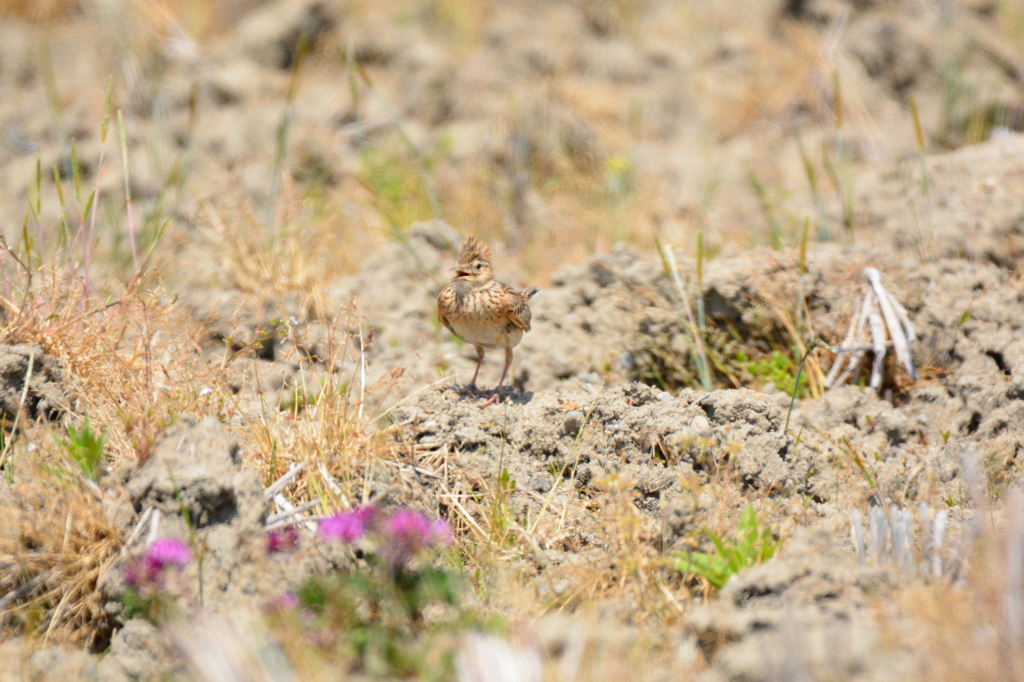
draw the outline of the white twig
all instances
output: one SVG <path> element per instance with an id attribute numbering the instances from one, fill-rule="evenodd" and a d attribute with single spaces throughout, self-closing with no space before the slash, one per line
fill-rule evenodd
<path id="1" fill-rule="evenodd" d="M 318 463 L 317 465 L 319 473 L 330 491 L 336 496 L 341 498 L 342 502 L 345 506 L 350 506 L 346 497 L 341 488 L 331 475 L 323 463 Z"/>
<path id="2" fill-rule="evenodd" d="M 886 331 L 885 325 L 877 310 L 872 302 L 868 315 L 868 324 L 872 340 L 874 359 L 871 378 L 869 383 L 872 388 L 878 390 L 881 385 L 883 365 L 887 346 Z"/>
<path id="3" fill-rule="evenodd" d="M 288 471 L 280 477 L 264 490 L 264 497 L 269 500 L 274 498 L 279 492 L 289 485 L 294 480 L 298 473 L 304 469 L 306 465 L 303 461 L 292 465 Z"/>
<path id="4" fill-rule="evenodd" d="M 284 496 L 279 493 L 274 496 L 274 501 L 279 511 L 278 516 L 283 519 L 305 510 L 303 509 L 298 509 L 284 498 Z M 305 527 L 313 533 L 318 529 L 316 525 L 313 521 L 305 520 Z M 311 502 L 305 504 L 312 506 Z M 291 512 L 286 514 L 283 512 Z"/>
<path id="5" fill-rule="evenodd" d="M 905 315 L 902 320 L 893 305 L 893 297 L 882 286 L 880 272 L 874 268 L 866 268 L 864 274 L 875 293 L 877 304 L 884 318 L 888 334 L 892 339 L 897 359 L 907 370 L 915 381 L 917 376 L 912 360 L 908 343 L 908 338 L 903 325 L 906 319 Z"/>
<path id="6" fill-rule="evenodd" d="M 151 520 L 150 527 L 146 542 L 147 546 L 153 543 L 157 539 L 161 517 L 161 512 L 159 509 L 153 508 L 153 512 L 151 516 Z"/>
<path id="7" fill-rule="evenodd" d="M 141 535 L 143 529 L 149 521 L 151 516 L 156 510 L 152 506 L 148 506 L 144 511 L 133 527 L 128 536 L 125 540 L 117 557 L 117 561 L 113 562 L 115 564 L 127 555 L 132 546 Z M 110 567 L 109 565 L 97 581 L 96 589 L 98 590 L 105 582 Z"/>
<path id="8" fill-rule="evenodd" d="M 267 517 L 266 525 L 269 526 L 290 517 L 301 513 L 320 504 L 320 500 L 312 500 L 296 506 L 292 506 Z"/>
<path id="9" fill-rule="evenodd" d="M 908 343 L 917 338 L 906 310 L 882 284 L 880 272 L 874 268 L 866 268 L 863 273 L 865 283 L 857 311 L 852 320 L 842 345 L 835 347 L 836 359 L 825 381 L 825 388 L 831 388 L 844 384 L 852 376 L 854 382 L 859 378 L 863 358 L 866 352 L 872 352 L 873 363 L 869 386 L 880 391 L 885 354 L 892 348 L 898 360 L 913 380 L 918 378 Z"/>

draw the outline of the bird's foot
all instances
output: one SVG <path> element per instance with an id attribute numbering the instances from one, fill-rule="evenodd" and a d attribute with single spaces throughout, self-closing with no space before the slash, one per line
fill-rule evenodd
<path id="1" fill-rule="evenodd" d="M 474 384 L 467 384 L 463 386 L 449 386 L 448 389 L 454 391 L 461 396 L 466 397 L 479 397 L 485 392 Z"/>
<path id="2" fill-rule="evenodd" d="M 486 407 L 492 404 L 496 404 L 502 396 L 504 394 L 514 393 L 514 389 L 506 386 L 498 386 L 493 391 L 491 395 L 487 400 L 480 404 L 481 409 Z"/>

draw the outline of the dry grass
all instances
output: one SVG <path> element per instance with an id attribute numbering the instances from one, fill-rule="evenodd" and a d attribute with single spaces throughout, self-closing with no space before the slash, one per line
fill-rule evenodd
<path id="1" fill-rule="evenodd" d="M 0 5 L 0 14 L 17 19 L 41 23 L 46 23 L 66 17 L 74 12 L 78 3 L 77 0 L 4 0 Z"/>
<path id="2" fill-rule="evenodd" d="M 42 644 L 67 643 L 92 649 L 105 647 L 113 626 L 104 610 L 104 597 L 97 589 L 99 580 L 113 564 L 120 546 L 120 539 L 104 518 L 97 492 L 79 481 L 77 472 L 65 463 L 47 466 L 22 461 L 20 465 L 28 470 L 1 505 L 5 521 L 0 536 L 0 590 L 4 593 L 2 630 L 22 631 L 40 637 Z"/>
<path id="3" fill-rule="evenodd" d="M 62 423 L 78 424 L 85 415 L 106 438 L 104 467 L 145 460 L 158 433 L 184 411 L 203 412 L 194 382 L 217 382 L 193 349 L 195 329 L 155 293 L 123 292 L 122 298 L 106 304 L 84 290 L 81 281 L 66 271 L 35 270 L 32 284 L 1 303 L 8 323 L 3 338 L 6 343 L 38 343 L 61 362 L 69 397 Z M 62 424 L 22 423 L 22 429 L 4 436 L 10 450 L 4 473 L 15 482 L 0 500 L 3 517 L 10 520 L 0 538 L 0 582 L 13 601 L 3 604 L 5 628 L 41 636 L 45 643 L 69 643 L 103 649 L 107 644 L 112 626 L 96 584 L 112 566 L 123 539 L 105 517 L 102 491 L 80 473 L 59 441 L 66 434 Z"/>

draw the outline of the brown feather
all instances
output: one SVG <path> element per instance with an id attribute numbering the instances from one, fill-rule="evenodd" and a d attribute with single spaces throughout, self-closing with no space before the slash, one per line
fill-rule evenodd
<path id="1" fill-rule="evenodd" d="M 438 316 L 439 320 L 453 335 L 455 332 L 450 322 L 444 312 L 445 307 L 451 305 L 451 299 L 454 298 L 453 293 L 450 292 L 450 288 L 447 288 L 441 292 L 438 302 Z"/>
<path id="2" fill-rule="evenodd" d="M 504 305 L 507 312 L 509 321 L 524 332 L 530 331 L 531 327 L 532 314 L 527 303 L 528 297 L 503 284 L 503 286 L 502 296 Z"/>
<path id="3" fill-rule="evenodd" d="M 461 248 L 458 260 L 459 265 L 468 264 L 478 260 L 490 262 L 490 250 L 488 246 L 476 240 L 475 236 L 470 235 L 466 240 Z"/>

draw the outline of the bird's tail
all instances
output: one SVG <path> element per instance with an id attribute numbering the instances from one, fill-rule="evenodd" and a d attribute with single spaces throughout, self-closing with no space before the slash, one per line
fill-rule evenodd
<path id="1" fill-rule="evenodd" d="M 530 286 L 522 291 L 521 294 L 523 296 L 528 300 L 541 291 L 535 286 Z"/>

